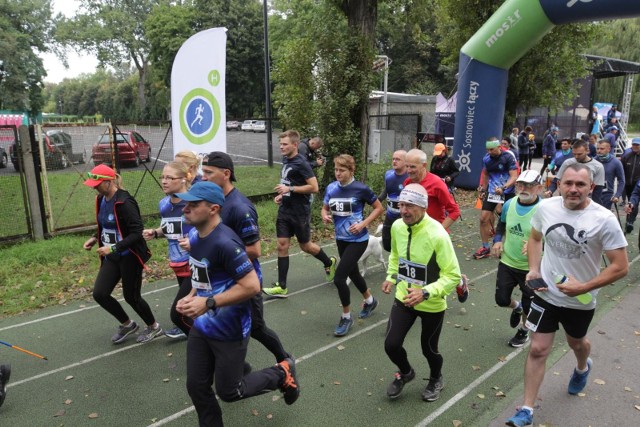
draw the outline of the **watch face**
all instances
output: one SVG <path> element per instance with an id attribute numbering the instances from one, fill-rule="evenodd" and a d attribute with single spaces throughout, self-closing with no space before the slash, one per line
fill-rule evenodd
<path id="1" fill-rule="evenodd" d="M 207 297 L 206 304 L 209 309 L 210 309 L 214 308 L 215 304 L 215 300 L 211 297 L 209 297 L 208 299 Z"/>

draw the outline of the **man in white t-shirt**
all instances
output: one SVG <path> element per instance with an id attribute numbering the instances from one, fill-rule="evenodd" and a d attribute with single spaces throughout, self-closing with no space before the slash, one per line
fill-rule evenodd
<path id="1" fill-rule="evenodd" d="M 615 215 L 587 197 L 594 187 L 593 172 L 587 165 L 576 163 L 567 166 L 560 180 L 560 197 L 554 197 L 541 202 L 531 221 L 531 231 L 527 246 L 529 267 L 529 272 L 526 277 L 527 285 L 536 290 L 527 319 L 527 328 L 532 331 L 531 344 L 525 367 L 525 379 L 524 404 L 506 424 L 512 426 L 526 426 L 533 423 L 533 409 L 545 372 L 545 364 L 552 347 L 556 332 L 562 324 L 567 341 L 577 360 L 577 366 L 571 377 L 568 388 L 569 394 L 576 395 L 585 388 L 592 365 L 590 356 L 591 345 L 586 335 L 595 310 L 598 289 L 614 282 L 628 274 L 627 242 Z M 600 270 L 601 258 L 604 253 L 610 262 L 606 268 Z M 545 253 L 542 257 L 543 241 Z"/>

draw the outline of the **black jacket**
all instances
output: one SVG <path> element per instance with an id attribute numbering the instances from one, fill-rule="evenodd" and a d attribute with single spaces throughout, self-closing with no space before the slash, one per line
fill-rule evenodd
<path id="1" fill-rule="evenodd" d="M 137 202 L 126 190 L 118 189 L 115 195 L 114 212 L 118 231 L 123 239 L 115 244 L 115 252 L 121 252 L 128 249 L 139 261 L 144 266 L 151 256 L 151 253 L 147 246 L 142 234 L 143 228 L 143 223 Z M 102 242 L 100 238 L 102 231 L 98 216 L 101 203 L 104 196 L 96 196 L 96 219 L 98 226 L 96 237 L 100 246 L 102 246 Z"/>
<path id="2" fill-rule="evenodd" d="M 636 154 L 635 152 L 631 151 L 622 156 L 621 161 L 623 165 L 625 176 L 625 186 L 629 187 L 631 186 L 635 186 L 637 182 L 640 177 L 640 153 Z"/>
<path id="3" fill-rule="evenodd" d="M 443 179 L 448 176 L 452 180 L 446 185 L 452 186 L 456 177 L 459 175 L 459 170 L 454 160 L 450 156 L 438 157 L 434 156 L 432 160 L 430 168 L 430 172 L 438 176 Z"/>

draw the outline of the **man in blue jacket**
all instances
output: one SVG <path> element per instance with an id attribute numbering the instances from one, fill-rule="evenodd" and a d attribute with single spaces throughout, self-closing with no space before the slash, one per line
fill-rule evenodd
<path id="1" fill-rule="evenodd" d="M 625 178 L 624 169 L 621 161 L 611 154 L 611 147 L 609 141 L 601 140 L 597 146 L 597 155 L 596 159 L 603 165 L 605 172 L 605 185 L 602 192 L 600 204 L 606 208 L 611 209 L 612 203 L 618 203 L 625 187 Z M 615 180 L 617 180 L 617 186 L 614 186 Z"/>
<path id="2" fill-rule="evenodd" d="M 551 127 L 550 132 L 546 136 L 544 140 L 542 145 L 542 149 L 543 165 L 540 172 L 540 175 L 543 175 L 545 170 L 550 163 L 556 156 L 556 147 L 558 131 L 559 129 L 555 127 Z"/>

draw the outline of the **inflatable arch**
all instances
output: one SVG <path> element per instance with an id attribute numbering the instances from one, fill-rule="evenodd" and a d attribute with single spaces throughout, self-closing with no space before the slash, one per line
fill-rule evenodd
<path id="1" fill-rule="evenodd" d="M 459 73 L 453 155 L 461 171 L 456 181 L 457 186 L 471 189 L 477 187 L 482 167 L 482 158 L 486 154 L 485 141 L 492 136 L 500 137 L 502 132 L 508 77 L 508 69 L 558 24 L 632 17 L 640 15 L 640 0 L 507 0 L 461 49 L 459 60 Z"/>

